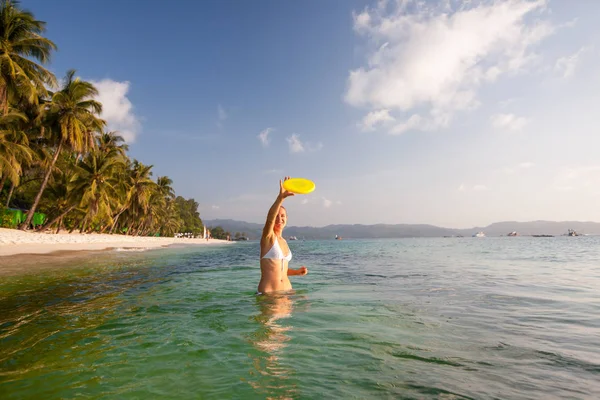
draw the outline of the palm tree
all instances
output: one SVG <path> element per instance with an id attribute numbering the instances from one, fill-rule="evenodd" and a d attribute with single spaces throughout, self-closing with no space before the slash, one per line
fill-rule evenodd
<path id="1" fill-rule="evenodd" d="M 166 176 L 162 176 L 157 178 L 158 193 L 163 197 L 167 199 L 174 199 L 175 197 L 175 193 L 173 187 L 172 189 L 173 180 Z"/>
<path id="2" fill-rule="evenodd" d="M 86 151 L 94 146 L 95 132 L 99 132 L 106 123 L 98 117 L 102 110 L 102 105 L 92 98 L 98 95 L 97 89 L 90 83 L 74 77 L 76 71 L 70 70 L 66 75 L 64 86 L 61 90 L 53 94 L 50 101 L 44 105 L 42 116 L 44 123 L 52 142 L 56 144 L 55 153 L 43 180 L 41 186 L 32 206 L 27 215 L 26 221 L 22 224 L 21 229 L 26 230 L 29 225 L 50 177 L 53 168 L 60 153 L 63 148 L 76 152 L 81 153 Z"/>
<path id="3" fill-rule="evenodd" d="M 110 132 L 104 132 L 98 136 L 97 141 L 97 147 L 100 152 L 108 153 L 113 154 L 118 154 L 126 158 L 126 153 L 129 149 L 128 145 L 124 143 L 124 138 L 114 131 Z"/>
<path id="4" fill-rule="evenodd" d="M 54 87 L 56 83 L 56 78 L 52 73 L 40 65 L 49 63 L 51 50 L 56 50 L 56 44 L 40 35 L 45 32 L 45 22 L 36 20 L 31 12 L 19 9 L 17 0 L 0 0 L 0 106 L 4 115 L 8 113 L 9 102 L 11 98 L 25 98 L 31 103 L 37 102 L 38 97 L 47 95 L 46 85 Z M 27 56 L 39 62 L 39 64 L 28 59 Z"/>
<path id="5" fill-rule="evenodd" d="M 89 223 L 104 221 L 108 224 L 112 224 L 112 200 L 116 195 L 116 185 L 118 182 L 117 170 L 121 168 L 124 163 L 123 158 L 109 155 L 96 151 L 89 153 L 81 162 L 76 165 L 76 175 L 71 183 L 70 187 L 73 192 L 75 197 L 80 199 L 79 207 L 85 210 L 86 214 L 85 218 L 82 224 L 82 229 Z"/>
<path id="6" fill-rule="evenodd" d="M 22 168 L 25 163 L 32 161 L 32 153 L 28 145 L 28 140 L 27 136 L 20 126 L 27 120 L 23 114 L 13 111 L 0 118 L 0 190 L 1 192 L 7 179 L 10 179 L 13 186 L 18 185 L 22 172 Z"/>
<path id="7" fill-rule="evenodd" d="M 181 220 L 177 206 L 174 200 L 169 200 L 166 205 L 162 218 L 160 222 L 160 234 L 163 236 L 173 236 L 177 232 L 178 232 L 183 224 L 183 221 Z"/>
<path id="8" fill-rule="evenodd" d="M 142 223 L 140 226 L 142 236 L 151 232 L 160 232 L 164 234 L 162 227 L 170 219 L 174 219 L 173 214 L 174 209 L 173 206 L 175 195 L 172 185 L 173 181 L 165 176 L 157 177 L 157 181 L 152 191 L 148 205 L 148 211 L 141 217 Z M 170 221 L 167 223 L 171 228 L 179 226 Z"/>
<path id="9" fill-rule="evenodd" d="M 52 204 L 49 214 L 56 215 L 54 219 L 39 228 L 39 231 L 43 231 L 50 228 L 57 222 L 57 228 L 56 233 L 58 233 L 62 225 L 63 218 L 70 212 L 76 208 L 78 201 L 74 198 L 70 183 L 74 176 L 74 168 L 64 168 L 62 169 L 58 169 L 53 176 L 53 183 L 47 186 L 45 199 Z"/>
<path id="10" fill-rule="evenodd" d="M 133 163 L 128 163 L 124 185 L 124 199 L 121 203 L 121 207 L 115 216 L 113 224 L 110 231 L 111 234 L 116 227 L 119 217 L 126 211 L 130 212 L 132 221 L 128 229 L 129 234 L 136 221 L 136 217 L 138 217 L 146 212 L 154 187 L 156 184 L 151 178 L 153 165 L 147 166 L 134 159 Z"/>

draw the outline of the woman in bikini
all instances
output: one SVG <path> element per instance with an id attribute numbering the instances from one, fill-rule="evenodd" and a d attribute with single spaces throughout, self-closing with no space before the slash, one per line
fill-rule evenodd
<path id="1" fill-rule="evenodd" d="M 288 191 L 283 188 L 283 181 L 280 180 L 280 192 L 268 213 L 261 240 L 261 255 L 260 259 L 261 275 L 261 279 L 258 286 L 258 294 L 280 291 L 288 291 L 292 289 L 291 283 L 288 277 L 296 275 L 306 275 L 308 270 L 304 265 L 297 269 L 292 269 L 288 268 L 288 264 L 292 257 L 291 251 L 288 246 L 286 240 L 282 237 L 282 233 L 287 221 L 287 212 L 282 204 L 284 199 L 295 194 Z M 284 180 L 290 179 L 287 176 Z"/>

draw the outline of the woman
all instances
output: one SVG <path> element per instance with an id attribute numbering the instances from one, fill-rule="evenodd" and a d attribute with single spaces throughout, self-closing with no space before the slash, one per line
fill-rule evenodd
<path id="1" fill-rule="evenodd" d="M 286 240 L 282 237 L 282 233 L 287 221 L 287 212 L 282 204 L 284 199 L 295 194 L 288 191 L 283 188 L 283 183 L 280 179 L 280 192 L 276 200 L 269 210 L 263 231 L 261 241 L 261 254 L 260 259 L 261 275 L 261 279 L 258 286 L 258 294 L 262 294 L 270 292 L 291 290 L 292 286 L 288 276 L 299 275 L 306 275 L 308 272 L 307 268 L 303 266 L 296 270 L 288 268 L 288 264 L 292 257 L 291 251 L 288 246 Z M 284 180 L 290 179 L 287 176 Z"/>

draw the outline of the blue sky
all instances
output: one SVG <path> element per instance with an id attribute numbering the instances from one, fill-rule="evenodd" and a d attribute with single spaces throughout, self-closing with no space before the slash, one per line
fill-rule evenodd
<path id="1" fill-rule="evenodd" d="M 131 156 L 154 166 L 155 176 L 169 175 L 178 194 L 198 200 L 203 219 L 230 218 L 261 223 L 278 190 L 278 181 L 283 175 L 310 177 L 318 186 L 314 194 L 286 199 L 290 225 L 322 226 L 332 223 L 428 223 L 452 227 L 468 227 L 503 220 L 600 220 L 600 133 L 600 75 L 598 47 L 600 32 L 594 17 L 600 12 L 600 3 L 533 0 L 483 1 L 328 1 L 285 2 L 281 1 L 104 1 L 100 2 L 24 0 L 22 5 L 48 24 L 47 36 L 59 45 L 50 67 L 59 77 L 72 67 L 84 78 L 97 82 L 105 108 L 105 119 L 128 138 Z"/>

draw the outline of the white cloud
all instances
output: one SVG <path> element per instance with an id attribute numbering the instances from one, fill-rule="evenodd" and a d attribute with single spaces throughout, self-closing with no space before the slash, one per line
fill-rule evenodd
<path id="1" fill-rule="evenodd" d="M 586 193 L 590 193 L 591 190 L 595 193 L 600 193 L 597 188 L 600 188 L 600 165 L 589 165 L 585 166 L 563 167 L 557 175 L 555 179 L 554 186 L 555 189 L 561 191 L 568 191 L 585 189 Z"/>
<path id="2" fill-rule="evenodd" d="M 505 108 L 514 103 L 518 100 L 514 98 L 510 98 L 499 102 L 498 104 L 501 108 Z"/>
<path id="3" fill-rule="evenodd" d="M 600 165 L 593 165 L 591 166 L 565 167 L 559 175 L 560 179 L 571 180 L 576 180 L 585 178 L 591 176 L 600 175 Z"/>
<path id="4" fill-rule="evenodd" d="M 292 134 L 292 136 L 285 139 L 288 141 L 289 147 L 291 153 L 295 153 L 304 152 L 305 148 L 303 144 L 300 140 L 298 135 L 296 134 Z"/>
<path id="5" fill-rule="evenodd" d="M 508 167 L 504 168 L 504 170 L 507 174 L 511 174 L 520 171 L 520 170 L 532 168 L 535 164 L 532 162 L 522 162 L 517 165 L 512 167 Z"/>
<path id="6" fill-rule="evenodd" d="M 384 125 L 387 123 L 395 121 L 394 117 L 390 116 L 388 108 L 370 112 L 362 119 L 362 121 L 358 124 L 362 131 L 371 131 L 375 130 L 375 125 Z"/>
<path id="7" fill-rule="evenodd" d="M 300 139 L 298 134 L 292 134 L 291 137 L 286 138 L 288 143 L 290 152 L 293 153 L 299 153 L 307 151 L 320 151 L 323 147 L 323 143 L 319 142 L 315 144 L 308 142 L 302 142 Z"/>
<path id="8" fill-rule="evenodd" d="M 219 121 L 223 121 L 227 119 L 228 116 L 226 112 L 223 107 L 219 104 L 218 107 L 218 117 Z"/>
<path id="9" fill-rule="evenodd" d="M 268 147 L 268 146 L 270 142 L 269 135 L 274 129 L 272 128 L 266 128 L 266 129 L 260 132 L 258 136 L 259 139 L 264 147 Z"/>
<path id="10" fill-rule="evenodd" d="M 468 185 L 462 184 L 458 187 L 458 189 L 457 190 L 462 192 L 469 191 L 485 191 L 489 190 L 487 186 L 478 184 L 471 187 L 466 186 Z"/>
<path id="11" fill-rule="evenodd" d="M 405 121 L 398 124 L 391 128 L 389 132 L 391 134 L 398 135 L 411 130 L 417 129 L 423 131 L 432 131 L 449 125 L 450 121 L 450 115 L 446 113 L 437 113 L 434 115 L 432 114 L 431 118 L 424 118 L 417 114 L 414 114 Z"/>
<path id="12" fill-rule="evenodd" d="M 365 11 L 357 15 L 354 15 L 354 19 L 355 29 L 359 31 L 364 29 L 368 29 L 369 26 L 371 22 L 371 18 L 369 12 Z"/>
<path id="13" fill-rule="evenodd" d="M 453 7 L 454 2 L 442 2 L 440 6 L 418 0 L 401 0 L 390 6 L 385 1 L 354 16 L 354 31 L 370 40 L 370 48 L 366 65 L 350 72 L 345 101 L 355 107 L 368 107 L 372 111 L 362 120 L 362 126 L 368 128 L 371 120 L 388 122 L 397 119 L 406 121 L 390 128 L 391 133 L 402 133 L 408 130 L 434 130 L 448 126 L 456 112 L 472 109 L 478 106 L 478 90 L 484 84 L 495 81 L 501 76 L 525 71 L 536 59 L 533 49 L 543 39 L 554 32 L 555 27 L 543 20 L 528 18 L 533 14 L 545 11 L 546 0 L 510 0 L 465 2 Z M 387 114 L 372 114 L 382 110 L 389 110 Z"/>
<path id="14" fill-rule="evenodd" d="M 514 114 L 509 113 L 505 114 L 501 114 L 496 114 L 491 116 L 490 119 L 493 127 L 499 129 L 503 129 L 513 131 L 518 131 L 524 128 L 528 121 L 525 117 L 519 117 Z"/>
<path id="15" fill-rule="evenodd" d="M 334 205 L 340 205 L 343 203 L 342 202 L 338 200 L 336 201 L 329 199 L 325 197 L 321 197 L 313 196 L 309 195 L 304 197 L 303 198 L 300 202 L 301 205 L 306 205 L 308 204 L 316 206 L 322 206 L 325 208 L 329 208 L 333 206 Z"/>
<path id="16" fill-rule="evenodd" d="M 572 55 L 563 57 L 558 59 L 555 64 L 555 71 L 560 74 L 563 78 L 567 79 L 573 76 L 576 68 L 580 60 L 581 55 L 587 50 L 583 47 Z"/>
<path id="17" fill-rule="evenodd" d="M 281 169 L 272 169 L 264 171 L 265 174 L 283 174 L 283 170 Z"/>
<path id="18" fill-rule="evenodd" d="M 535 164 L 532 162 L 524 162 L 519 164 L 519 168 L 527 169 L 533 167 Z"/>
<path id="19" fill-rule="evenodd" d="M 100 81 L 90 81 L 97 89 L 99 93 L 95 99 L 103 104 L 103 111 L 101 116 L 107 123 L 107 129 L 117 131 L 128 143 L 133 143 L 141 129 L 141 125 L 137 117 L 134 112 L 132 103 L 127 96 L 130 86 L 129 81 L 120 82 L 109 79 L 104 79 Z"/>

